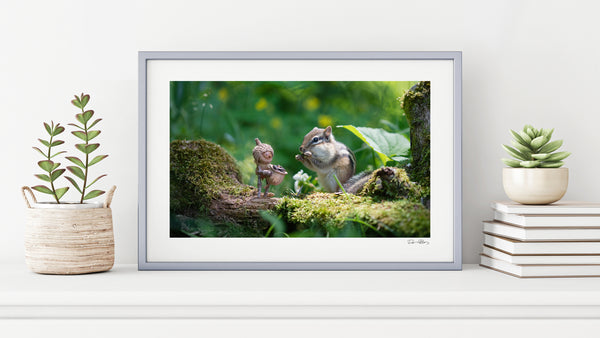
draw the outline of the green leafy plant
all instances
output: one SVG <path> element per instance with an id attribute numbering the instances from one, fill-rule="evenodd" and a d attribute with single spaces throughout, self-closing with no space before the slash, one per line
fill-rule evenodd
<path id="1" fill-rule="evenodd" d="M 404 162 L 408 160 L 410 149 L 410 142 L 404 135 L 397 133 L 391 133 L 379 128 L 357 127 L 350 125 L 339 125 L 338 128 L 344 128 L 348 130 L 363 141 L 366 144 L 377 154 L 383 165 L 389 165 L 387 164 L 394 161 L 399 162 Z"/>
<path id="2" fill-rule="evenodd" d="M 46 159 L 38 162 L 38 166 L 48 174 L 36 174 L 35 177 L 50 183 L 50 187 L 43 185 L 32 186 L 32 189 L 43 193 L 52 195 L 56 201 L 56 202 L 60 204 L 60 198 L 68 191 L 69 187 L 56 188 L 54 183 L 65 171 L 65 169 L 59 169 L 60 163 L 52 161 L 52 158 L 58 155 L 67 152 L 65 151 L 60 151 L 52 154 L 52 149 L 64 143 L 65 141 L 53 139 L 66 130 L 58 122 L 55 126 L 52 120 L 50 125 L 45 122 L 43 124 L 50 137 L 49 140 L 38 139 L 47 149 L 46 153 L 36 146 L 32 148 L 36 150 Z"/>
<path id="3" fill-rule="evenodd" d="M 81 195 L 80 204 L 85 200 L 102 195 L 106 191 L 98 190 L 93 190 L 86 193 L 87 189 L 100 179 L 106 175 L 104 174 L 99 176 L 90 183 L 88 183 L 89 171 L 89 167 L 105 159 L 109 155 L 98 155 L 90 160 L 90 154 L 99 148 L 100 143 L 90 143 L 91 140 L 95 138 L 100 134 L 100 130 L 90 130 L 103 119 L 98 118 L 88 125 L 94 114 L 94 110 L 84 110 L 90 99 L 90 95 L 81 93 L 81 96 L 75 96 L 71 103 L 78 108 L 81 109 L 81 113 L 76 114 L 75 117 L 80 124 L 69 123 L 69 125 L 79 128 L 71 133 L 86 143 L 78 143 L 74 146 L 86 156 L 83 160 L 77 157 L 71 156 L 65 157 L 77 166 L 67 166 L 68 171 L 83 181 L 81 187 L 77 183 L 73 177 L 64 176 L 69 181 Z"/>
<path id="4" fill-rule="evenodd" d="M 565 164 L 562 160 L 572 154 L 566 151 L 556 152 L 563 144 L 563 140 L 550 141 L 554 129 L 536 129 L 529 125 L 525 125 L 522 131 L 518 132 L 510 130 L 513 137 L 512 143 L 513 147 L 502 144 L 502 146 L 514 159 L 501 158 L 502 162 L 511 167 L 520 168 L 558 168 Z"/>

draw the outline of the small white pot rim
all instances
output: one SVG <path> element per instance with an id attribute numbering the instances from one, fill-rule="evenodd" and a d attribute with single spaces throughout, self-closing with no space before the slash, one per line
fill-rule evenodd
<path id="1" fill-rule="evenodd" d="M 103 202 L 87 202 L 82 204 L 75 202 L 61 202 L 59 205 L 55 202 L 38 202 L 36 203 L 32 203 L 32 208 L 39 209 L 88 209 L 103 208 L 104 205 Z"/>

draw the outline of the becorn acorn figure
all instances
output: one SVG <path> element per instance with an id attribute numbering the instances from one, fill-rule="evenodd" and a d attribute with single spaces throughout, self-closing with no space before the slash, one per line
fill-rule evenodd
<path id="1" fill-rule="evenodd" d="M 279 165 L 273 165 L 271 164 L 274 154 L 273 148 L 269 144 L 263 143 L 257 138 L 255 138 L 256 145 L 253 150 L 253 156 L 257 167 L 256 168 L 258 195 L 260 199 L 262 188 L 262 180 L 265 179 L 266 185 L 264 192 L 263 197 L 269 197 L 268 191 L 270 187 L 281 183 L 287 173 L 283 167 Z"/>

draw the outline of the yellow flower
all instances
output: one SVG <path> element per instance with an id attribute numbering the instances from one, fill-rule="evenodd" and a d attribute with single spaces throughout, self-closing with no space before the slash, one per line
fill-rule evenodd
<path id="1" fill-rule="evenodd" d="M 280 129 L 282 124 L 282 120 L 278 117 L 274 117 L 276 118 L 271 119 L 270 124 L 272 128 L 276 129 Z"/>
<path id="2" fill-rule="evenodd" d="M 218 96 L 221 101 L 226 101 L 228 97 L 228 92 L 226 88 L 221 88 L 218 92 Z"/>
<path id="3" fill-rule="evenodd" d="M 325 115 L 319 115 L 318 118 L 318 126 L 323 128 L 329 126 L 333 125 L 333 120 L 331 116 Z"/>
<path id="4" fill-rule="evenodd" d="M 268 105 L 268 103 L 266 99 L 261 97 L 255 105 L 255 109 L 259 111 L 264 110 Z"/>
<path id="5" fill-rule="evenodd" d="M 314 110 L 320 107 L 320 101 L 316 96 L 315 98 L 314 96 L 309 98 L 304 101 L 304 107 L 308 110 Z"/>

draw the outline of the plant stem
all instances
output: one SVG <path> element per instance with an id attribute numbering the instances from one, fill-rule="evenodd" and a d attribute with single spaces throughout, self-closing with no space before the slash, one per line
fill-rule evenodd
<path id="1" fill-rule="evenodd" d="M 54 125 L 52 125 L 51 133 L 49 142 L 47 158 L 50 162 L 51 160 L 51 151 L 53 138 L 54 130 Z M 52 172 L 49 172 L 50 181 L 51 189 L 53 193 L 53 195 L 58 205 L 60 202 L 57 196 L 54 185 L 52 179 Z"/>
<path id="2" fill-rule="evenodd" d="M 86 148 L 85 146 L 86 151 L 85 160 L 85 168 L 83 184 L 82 189 L 82 193 L 80 201 L 80 204 L 83 204 L 85 193 L 87 181 L 88 173 L 88 165 L 89 155 L 87 152 L 87 147 L 89 142 L 88 138 L 87 121 L 84 124 L 84 131 L 86 138 L 85 142 Z M 85 112 L 83 106 L 81 109 L 83 114 Z"/>

